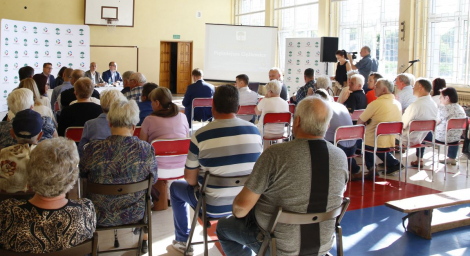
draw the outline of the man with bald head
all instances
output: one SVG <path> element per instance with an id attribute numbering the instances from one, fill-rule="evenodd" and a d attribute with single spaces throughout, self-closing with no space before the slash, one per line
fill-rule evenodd
<path id="1" fill-rule="evenodd" d="M 378 124 L 382 122 L 402 122 L 402 110 L 401 105 L 395 98 L 393 94 L 394 90 L 394 85 L 390 80 L 382 78 L 377 80 L 374 88 L 377 99 L 369 104 L 365 110 L 360 116 L 356 124 L 366 124 L 365 145 L 365 150 L 373 150 L 375 143 L 375 131 Z M 390 135 L 388 136 L 380 136 L 377 141 L 377 151 L 387 150 L 391 148 L 395 147 L 395 135 Z M 391 174 L 400 170 L 400 162 L 391 154 L 386 152 L 387 162 L 387 174 Z M 373 153 L 365 152 L 365 162 L 370 174 L 365 178 L 373 179 L 374 172 L 373 169 L 373 163 L 374 157 Z M 384 153 L 377 153 L 377 156 L 384 162 Z"/>
<path id="2" fill-rule="evenodd" d="M 90 68 L 89 70 L 85 72 L 84 76 L 90 78 L 95 86 L 99 86 L 101 87 L 105 85 L 106 84 L 101 77 L 100 73 L 97 70 L 97 65 L 95 62 L 91 62 L 90 64 Z"/>
<path id="3" fill-rule="evenodd" d="M 364 87 L 363 88 L 365 93 L 366 93 L 370 90 L 369 89 L 367 85 L 369 76 L 371 72 L 377 72 L 378 70 L 378 61 L 374 58 L 371 57 L 371 51 L 370 47 L 366 46 L 365 46 L 361 48 L 360 55 L 362 59 L 354 65 L 351 53 L 348 53 L 348 58 L 350 63 L 353 70 L 358 70 L 359 72 L 365 79 Z"/>
<path id="4" fill-rule="evenodd" d="M 128 84 L 131 90 L 123 94 L 129 100 L 133 99 L 137 102 L 141 102 L 141 97 L 144 84 L 147 82 L 146 77 L 141 73 L 138 72 L 131 74 Z"/>
<path id="5" fill-rule="evenodd" d="M 294 117 L 293 132 L 295 137 L 293 141 L 273 145 L 263 152 L 257 161 L 249 178 L 242 190 L 235 199 L 233 203 L 233 216 L 218 221 L 217 228 L 217 235 L 224 251 L 227 256 L 238 255 L 250 255 L 258 253 L 262 242 L 257 236 L 262 229 L 266 230 L 273 215 L 277 214 L 279 207 L 286 211 L 304 213 L 327 212 L 339 207 L 342 203 L 344 193 L 348 179 L 348 168 L 346 155 L 341 149 L 326 141 L 324 137 L 332 116 L 332 111 L 327 102 L 317 97 L 307 97 L 298 103 Z M 299 225 L 278 225 L 275 230 L 276 234 L 277 255 L 307 255 L 325 255 L 333 246 L 335 227 L 334 220 L 320 223 L 318 232 L 322 235 L 313 235 Z M 306 239 L 310 239 L 308 244 L 300 243 Z"/>

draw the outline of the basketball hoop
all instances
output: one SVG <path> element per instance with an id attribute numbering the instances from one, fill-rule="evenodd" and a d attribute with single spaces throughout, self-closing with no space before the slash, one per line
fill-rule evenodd
<path id="1" fill-rule="evenodd" d="M 120 20 L 116 18 L 104 18 L 107 22 L 107 26 L 108 32 L 114 32 L 118 21 Z"/>

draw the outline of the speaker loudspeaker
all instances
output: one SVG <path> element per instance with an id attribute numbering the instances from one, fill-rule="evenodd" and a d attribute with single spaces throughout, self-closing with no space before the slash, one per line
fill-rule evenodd
<path id="1" fill-rule="evenodd" d="M 339 40 L 338 37 L 321 37 L 321 47 L 320 62 L 337 62 L 336 56 L 336 52 L 338 49 L 338 44 Z"/>

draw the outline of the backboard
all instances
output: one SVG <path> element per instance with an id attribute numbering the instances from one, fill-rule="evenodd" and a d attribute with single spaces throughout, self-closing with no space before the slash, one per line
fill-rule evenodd
<path id="1" fill-rule="evenodd" d="M 95 25 L 108 26 L 107 19 L 118 19 L 115 23 L 117 27 L 134 27 L 134 16 L 135 0 L 118 0 L 120 1 L 112 0 L 85 0 L 85 25 Z"/>

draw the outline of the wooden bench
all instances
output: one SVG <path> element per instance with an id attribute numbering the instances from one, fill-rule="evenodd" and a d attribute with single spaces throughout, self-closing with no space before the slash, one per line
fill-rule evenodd
<path id="1" fill-rule="evenodd" d="M 408 217 L 408 224 L 406 230 L 427 239 L 431 239 L 431 234 L 437 232 L 465 226 L 470 225 L 470 217 L 466 216 L 461 216 L 449 218 L 436 218 L 433 221 L 433 209 L 446 207 L 470 203 L 470 189 L 461 189 L 463 190 L 458 190 L 409 198 L 387 202 L 385 205 L 391 208 L 407 214 L 409 214 L 403 218 L 403 226 L 405 221 Z"/>

